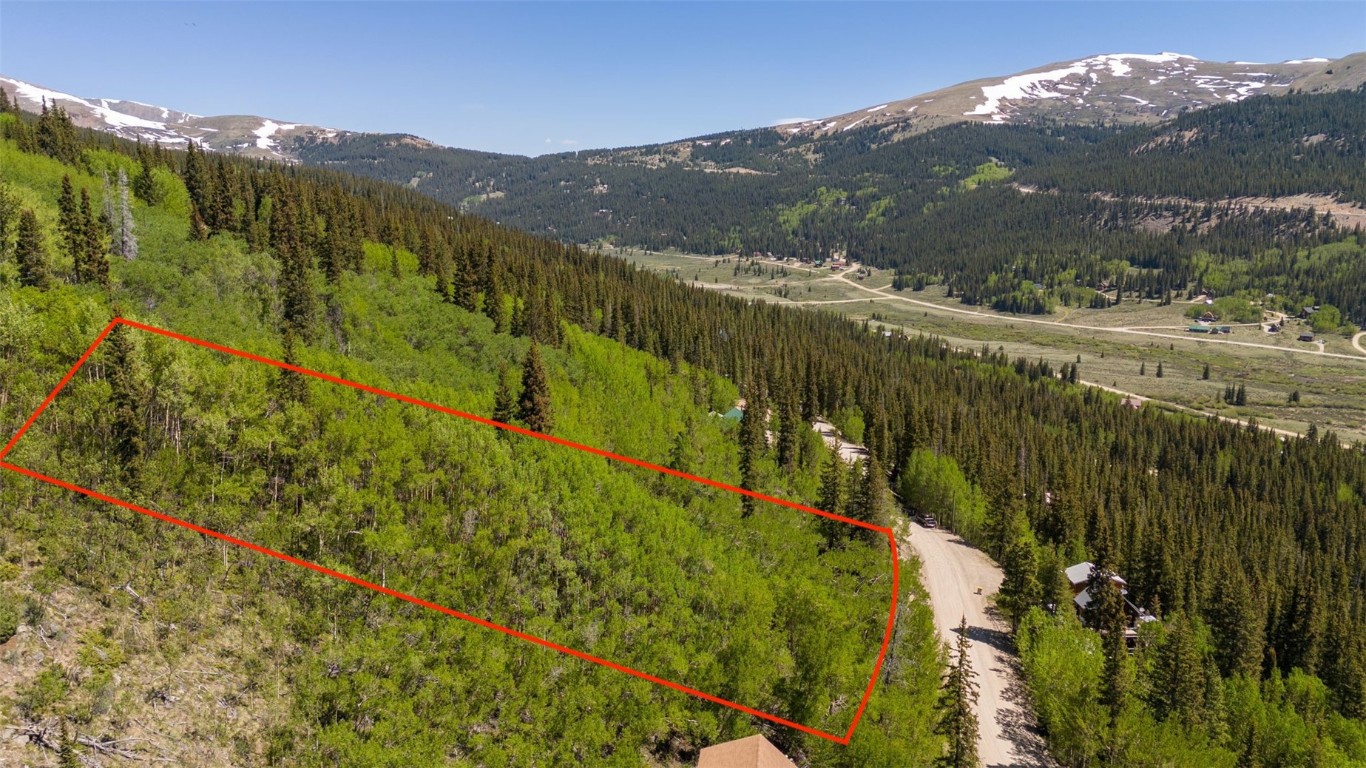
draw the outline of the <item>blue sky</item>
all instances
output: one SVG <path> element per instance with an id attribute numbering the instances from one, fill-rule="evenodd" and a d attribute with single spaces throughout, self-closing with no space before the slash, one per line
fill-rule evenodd
<path id="1" fill-rule="evenodd" d="M 82 96 L 132 99 L 204 114 L 245 113 L 352 130 L 410 132 L 451 146 L 530 154 L 581 148 L 643 144 L 732 129 L 768 125 L 785 118 L 827 116 L 961 82 L 1097 53 L 1174 51 L 1213 60 L 1274 61 L 1366 51 L 1366 2 L 1183 2 L 577 3 L 61 3 L 4 1 L 0 11 L 0 73 Z"/>

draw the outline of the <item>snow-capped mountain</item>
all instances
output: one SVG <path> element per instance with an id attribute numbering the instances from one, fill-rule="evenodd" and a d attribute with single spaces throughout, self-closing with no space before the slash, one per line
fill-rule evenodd
<path id="1" fill-rule="evenodd" d="M 831 117 L 774 127 L 786 136 L 817 136 L 873 126 L 884 126 L 893 140 L 952 123 L 970 121 L 1001 124 L 1038 119 L 1078 122 L 1152 123 L 1171 119 L 1186 111 L 1239 100 L 1257 94 L 1281 94 L 1289 90 L 1316 91 L 1354 88 L 1366 81 L 1366 52 L 1334 60 L 1310 58 L 1272 64 L 1211 62 L 1176 53 L 1142 54 L 1104 54 L 1045 66 L 1014 75 L 977 80 Z M 365 134 L 254 116 L 202 116 L 132 101 L 79 97 L 0 75 L 0 84 L 26 111 L 39 112 L 43 101 L 63 106 L 79 126 L 109 131 L 121 137 L 181 146 L 192 139 L 213 150 L 297 162 L 308 148 L 368 139 Z M 671 162 L 654 147 L 619 150 L 608 153 L 614 160 L 630 162 L 633 154 L 649 155 L 651 164 Z M 391 147 L 437 146 L 411 135 L 391 134 L 378 149 L 381 154 Z M 692 139 L 659 145 L 686 154 Z M 716 169 L 682 160 L 686 164 L 709 170 Z M 710 142 L 697 140 L 701 148 Z"/>
<path id="2" fill-rule="evenodd" d="M 254 116 L 204 116 L 133 101 L 101 98 L 83 98 L 12 78 L 0 76 L 0 85 L 25 111 L 40 112 L 43 103 L 64 107 L 77 126 L 107 131 L 126 139 L 139 139 L 172 147 L 182 147 L 191 139 L 215 150 L 274 159 L 294 159 L 292 148 L 297 141 L 308 139 L 332 139 L 346 132 Z"/>
<path id="3" fill-rule="evenodd" d="M 1331 61 L 1320 57 L 1267 64 L 1244 62 L 1212 62 L 1177 53 L 1142 54 L 1121 53 L 1098 55 L 1074 61 L 1052 64 L 1010 76 L 979 80 L 819 120 L 782 125 L 777 129 L 789 134 L 830 133 L 871 125 L 901 124 L 915 132 L 962 120 L 1005 123 L 1044 118 L 1072 122 L 1114 121 L 1126 123 L 1156 122 L 1178 116 L 1181 112 L 1239 100 L 1258 94 L 1280 94 L 1292 89 L 1308 91 L 1353 88 L 1366 81 L 1366 52 Z"/>

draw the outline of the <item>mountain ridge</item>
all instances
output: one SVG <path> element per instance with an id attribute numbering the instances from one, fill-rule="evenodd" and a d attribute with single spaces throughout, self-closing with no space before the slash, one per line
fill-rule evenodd
<path id="1" fill-rule="evenodd" d="M 1366 81 L 1366 51 L 1335 59 L 1313 58 L 1274 63 L 1214 62 L 1183 54 L 1165 52 L 1157 54 L 1128 53 L 1106 54 L 1042 65 L 1012 75 L 984 77 L 820 119 L 756 128 L 741 128 L 659 143 L 584 151 L 630 153 L 635 150 L 696 144 L 705 147 L 710 138 L 723 145 L 732 134 L 829 135 L 863 127 L 889 128 L 893 140 L 957 122 L 1016 123 L 1042 119 L 1076 123 L 1154 123 L 1189 111 L 1262 93 L 1281 94 L 1293 89 L 1314 92 L 1354 88 Z M 308 144 L 341 142 L 364 136 L 393 136 L 395 140 L 458 150 L 411 134 L 354 131 L 253 115 L 202 115 L 126 99 L 81 97 L 1 74 L 0 83 L 26 112 L 39 112 L 44 101 L 64 106 L 77 126 L 108 131 L 124 138 L 158 142 L 179 147 L 192 140 L 213 151 L 300 162 L 300 148 Z M 466 149 L 471 152 L 518 158 L 525 156 Z"/>

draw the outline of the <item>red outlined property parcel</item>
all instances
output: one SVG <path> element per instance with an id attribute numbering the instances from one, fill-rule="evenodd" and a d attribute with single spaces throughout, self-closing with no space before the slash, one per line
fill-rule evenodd
<path id="1" fill-rule="evenodd" d="M 1 468 L 180 527 L 440 613 L 648 681 L 732 709 L 841 744 L 848 744 L 868 704 L 891 642 L 896 615 L 899 586 L 899 558 L 893 530 L 763 494 L 534 431 L 355 382 L 116 316 L 101 332 L 0 452 Z M 429 409 L 437 412 L 665 474 L 880 533 L 887 538 L 892 564 L 892 593 L 885 633 L 866 687 L 849 728 L 843 735 L 828 733 L 661 677 L 529 634 L 344 573 L 155 511 L 6 461 L 8 455 L 114 329 L 120 325 L 385 398 Z"/>

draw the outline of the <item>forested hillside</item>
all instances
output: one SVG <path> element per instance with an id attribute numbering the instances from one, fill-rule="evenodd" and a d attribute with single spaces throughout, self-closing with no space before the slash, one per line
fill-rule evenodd
<path id="1" fill-rule="evenodd" d="M 1280 97 L 1260 96 L 1214 109 L 1191 112 L 1157 127 L 1130 130 L 1087 148 L 1064 163 L 1043 163 L 1020 174 L 1019 181 L 1048 188 L 1154 198 L 1177 197 L 1214 201 L 1243 196 L 1274 197 L 1321 193 L 1366 205 L 1366 117 L 1366 86 L 1354 90 L 1317 94 L 1294 93 Z"/>
<path id="2" fill-rule="evenodd" d="M 1169 621 L 1173 662 L 1133 668 L 1115 660 L 1109 681 L 1143 680 L 1126 689 L 1080 675 L 1052 688 L 1064 705 L 1037 697 L 1055 746 L 1084 727 L 1074 764 L 1163 764 L 1342 765 L 1366 759 L 1366 452 L 1319 433 L 1288 441 L 1235 425 L 1133 410 L 1041 363 L 950 350 L 935 340 L 882 336 L 833 316 L 748 303 L 666 281 L 609 258 L 498 227 L 400 189 L 323 172 L 107 145 L 72 135 L 56 117 L 35 126 L 6 117 L 5 174 L 18 231 L 5 266 L 5 431 L 12 432 L 116 307 L 129 315 L 482 413 L 494 413 L 500 374 L 511 388 L 534 340 L 544 355 L 557 434 L 876 520 L 882 466 L 905 488 L 953 492 L 949 522 L 1008 565 L 1010 610 L 1032 627 L 1048 621 L 1030 610 L 1060 604 L 1060 567 L 1088 556 L 1125 574 L 1132 598 Z M 275 544 L 422 589 L 453 590 L 479 577 L 516 621 L 541 621 L 546 609 L 598 624 L 594 642 L 624 648 L 770 702 L 777 712 L 838 724 L 851 714 L 836 692 L 862 662 L 783 621 L 828 605 L 851 634 L 887 590 L 868 570 L 883 565 L 886 551 L 730 501 L 690 493 L 636 472 L 560 458 L 546 446 L 503 445 L 494 434 L 444 422 L 164 344 L 128 338 L 134 381 L 91 370 L 15 457 L 165 504 L 232 516 Z M 723 710 L 515 644 L 238 555 L 141 521 L 117 528 L 121 513 L 6 475 L 6 600 L 33 625 L 73 590 L 101 598 L 111 612 L 89 626 L 80 658 L 24 679 L 5 712 L 87 724 L 114 711 L 110 660 L 183 653 L 209 638 L 252 635 L 260 656 L 222 647 L 218 662 L 264 684 L 232 693 L 271 703 L 275 713 L 241 749 L 290 763 L 405 761 L 491 764 L 555 748 L 556 761 L 631 764 L 669 758 L 747 725 Z M 771 736 L 810 765 L 925 765 L 938 750 L 927 705 L 939 672 L 923 602 L 909 597 L 898 642 L 861 730 L 849 750 L 777 728 Z M 103 287 L 109 236 L 61 237 L 60 222 L 99 219 L 61 201 L 64 173 L 101 208 L 102 172 L 121 169 L 156 205 L 134 204 L 138 258 L 114 259 Z M 618 530 L 598 510 L 570 504 L 563 482 L 622 489 L 630 503 L 615 504 L 621 547 L 662 552 L 672 594 L 630 584 L 616 562 L 591 566 L 594 537 L 570 532 Z M 726 612 L 780 630 L 786 649 L 660 639 L 617 612 L 640 598 L 650 616 L 687 620 Z M 799 598 L 712 603 L 677 574 L 766 572 L 796 582 Z M 862 425 L 873 466 L 853 483 L 803 426 L 819 414 Z M 753 420 L 732 437 L 706 415 L 739 394 L 774 419 L 770 446 Z M 1107 658 L 1090 630 L 1078 630 L 1051 659 L 1086 672 Z M 94 401 L 138 402 L 120 386 L 167 394 L 153 411 L 101 424 Z M 479 558 L 510 563 L 503 582 L 456 570 L 471 552 L 444 548 L 469 530 Z M 732 572 L 719 559 L 696 556 L 753 529 Z M 677 536 L 639 536 L 648 512 L 671 515 Z M 457 448 L 488 463 L 473 493 L 451 479 L 477 473 Z M 390 438 L 410 421 L 433 433 L 427 445 Z M 1198 686 L 1202 719 L 1190 720 L 1173 704 Z M 791 659 L 760 676 L 746 661 L 771 652 Z M 1309 747 L 1286 752 L 1267 734 L 1295 731 Z M 128 612 L 146 615 L 145 634 L 125 630 Z M 160 702 L 153 691 L 132 689 L 131 699 Z M 142 442 L 123 439 L 136 421 Z"/>
<path id="3" fill-rule="evenodd" d="M 818 518 L 601 459 L 119 326 L 7 461 L 842 736 L 870 678 L 888 620 L 891 584 L 888 542 Z M 57 750 L 65 740 L 90 757 L 112 750 L 183 764 L 391 765 L 676 764 L 710 743 L 760 730 L 809 765 L 925 765 L 939 750 L 933 729 L 940 654 L 910 569 L 889 660 L 856 738 L 843 747 L 77 496 L 5 471 L 0 628 L 4 630 L 3 721 Z M 378 187 L 190 156 L 95 148 L 53 116 L 34 129 L 6 117 L 5 128 L 73 163 L 1 146 L 5 205 L 3 431 L 13 433 L 114 312 L 259 353 L 764 492 L 812 502 L 827 452 L 813 432 L 785 413 L 783 463 L 716 415 L 738 397 L 733 383 L 676 357 L 670 362 L 563 321 L 557 282 L 536 278 L 534 294 L 513 277 L 546 247 L 547 269 L 572 278 L 562 250 L 471 220 L 387 202 L 393 218 L 381 224 Z M 367 228 L 399 232 L 418 223 L 460 245 L 410 251 L 396 235 L 380 246 Z M 128 201 L 134 224 L 123 227 L 120 177 L 144 199 Z M 885 484 L 859 508 L 886 521 Z M 195 674 L 212 669 L 213 696 L 200 702 Z M 500 272 L 451 269 L 486 254 Z M 499 277 L 509 276 L 476 292 L 467 277 Z M 43 751 L 13 752 L 0 754 L 28 762 Z M 118 226 L 100 224 L 105 199 Z"/>
<path id="4" fill-rule="evenodd" d="M 708 254 L 761 252 L 817 260 L 840 254 L 903 273 L 903 284 L 947 283 L 962 301 L 1008 311 L 1045 313 L 1062 304 L 1105 305 L 1090 289 L 1105 283 L 1118 293 L 1109 298 L 1156 298 L 1205 289 L 1256 298 L 1273 292 L 1281 309 L 1331 303 L 1359 323 L 1366 319 L 1365 275 L 1360 247 L 1312 253 L 1315 246 L 1346 241 L 1352 233 L 1309 211 L 1234 208 L 1225 201 L 1242 196 L 1275 197 L 1312 194 L 1366 203 L 1366 170 L 1362 167 L 1366 89 L 1350 91 L 1260 97 L 1200 110 L 1154 127 L 1107 128 L 1070 125 L 952 125 L 909 137 L 890 127 L 866 127 L 820 136 L 746 130 L 657 146 L 522 158 L 441 148 L 409 137 L 369 136 L 309 143 L 300 150 L 303 161 L 399 183 L 524 230 L 573 243 L 604 242 Z"/>

